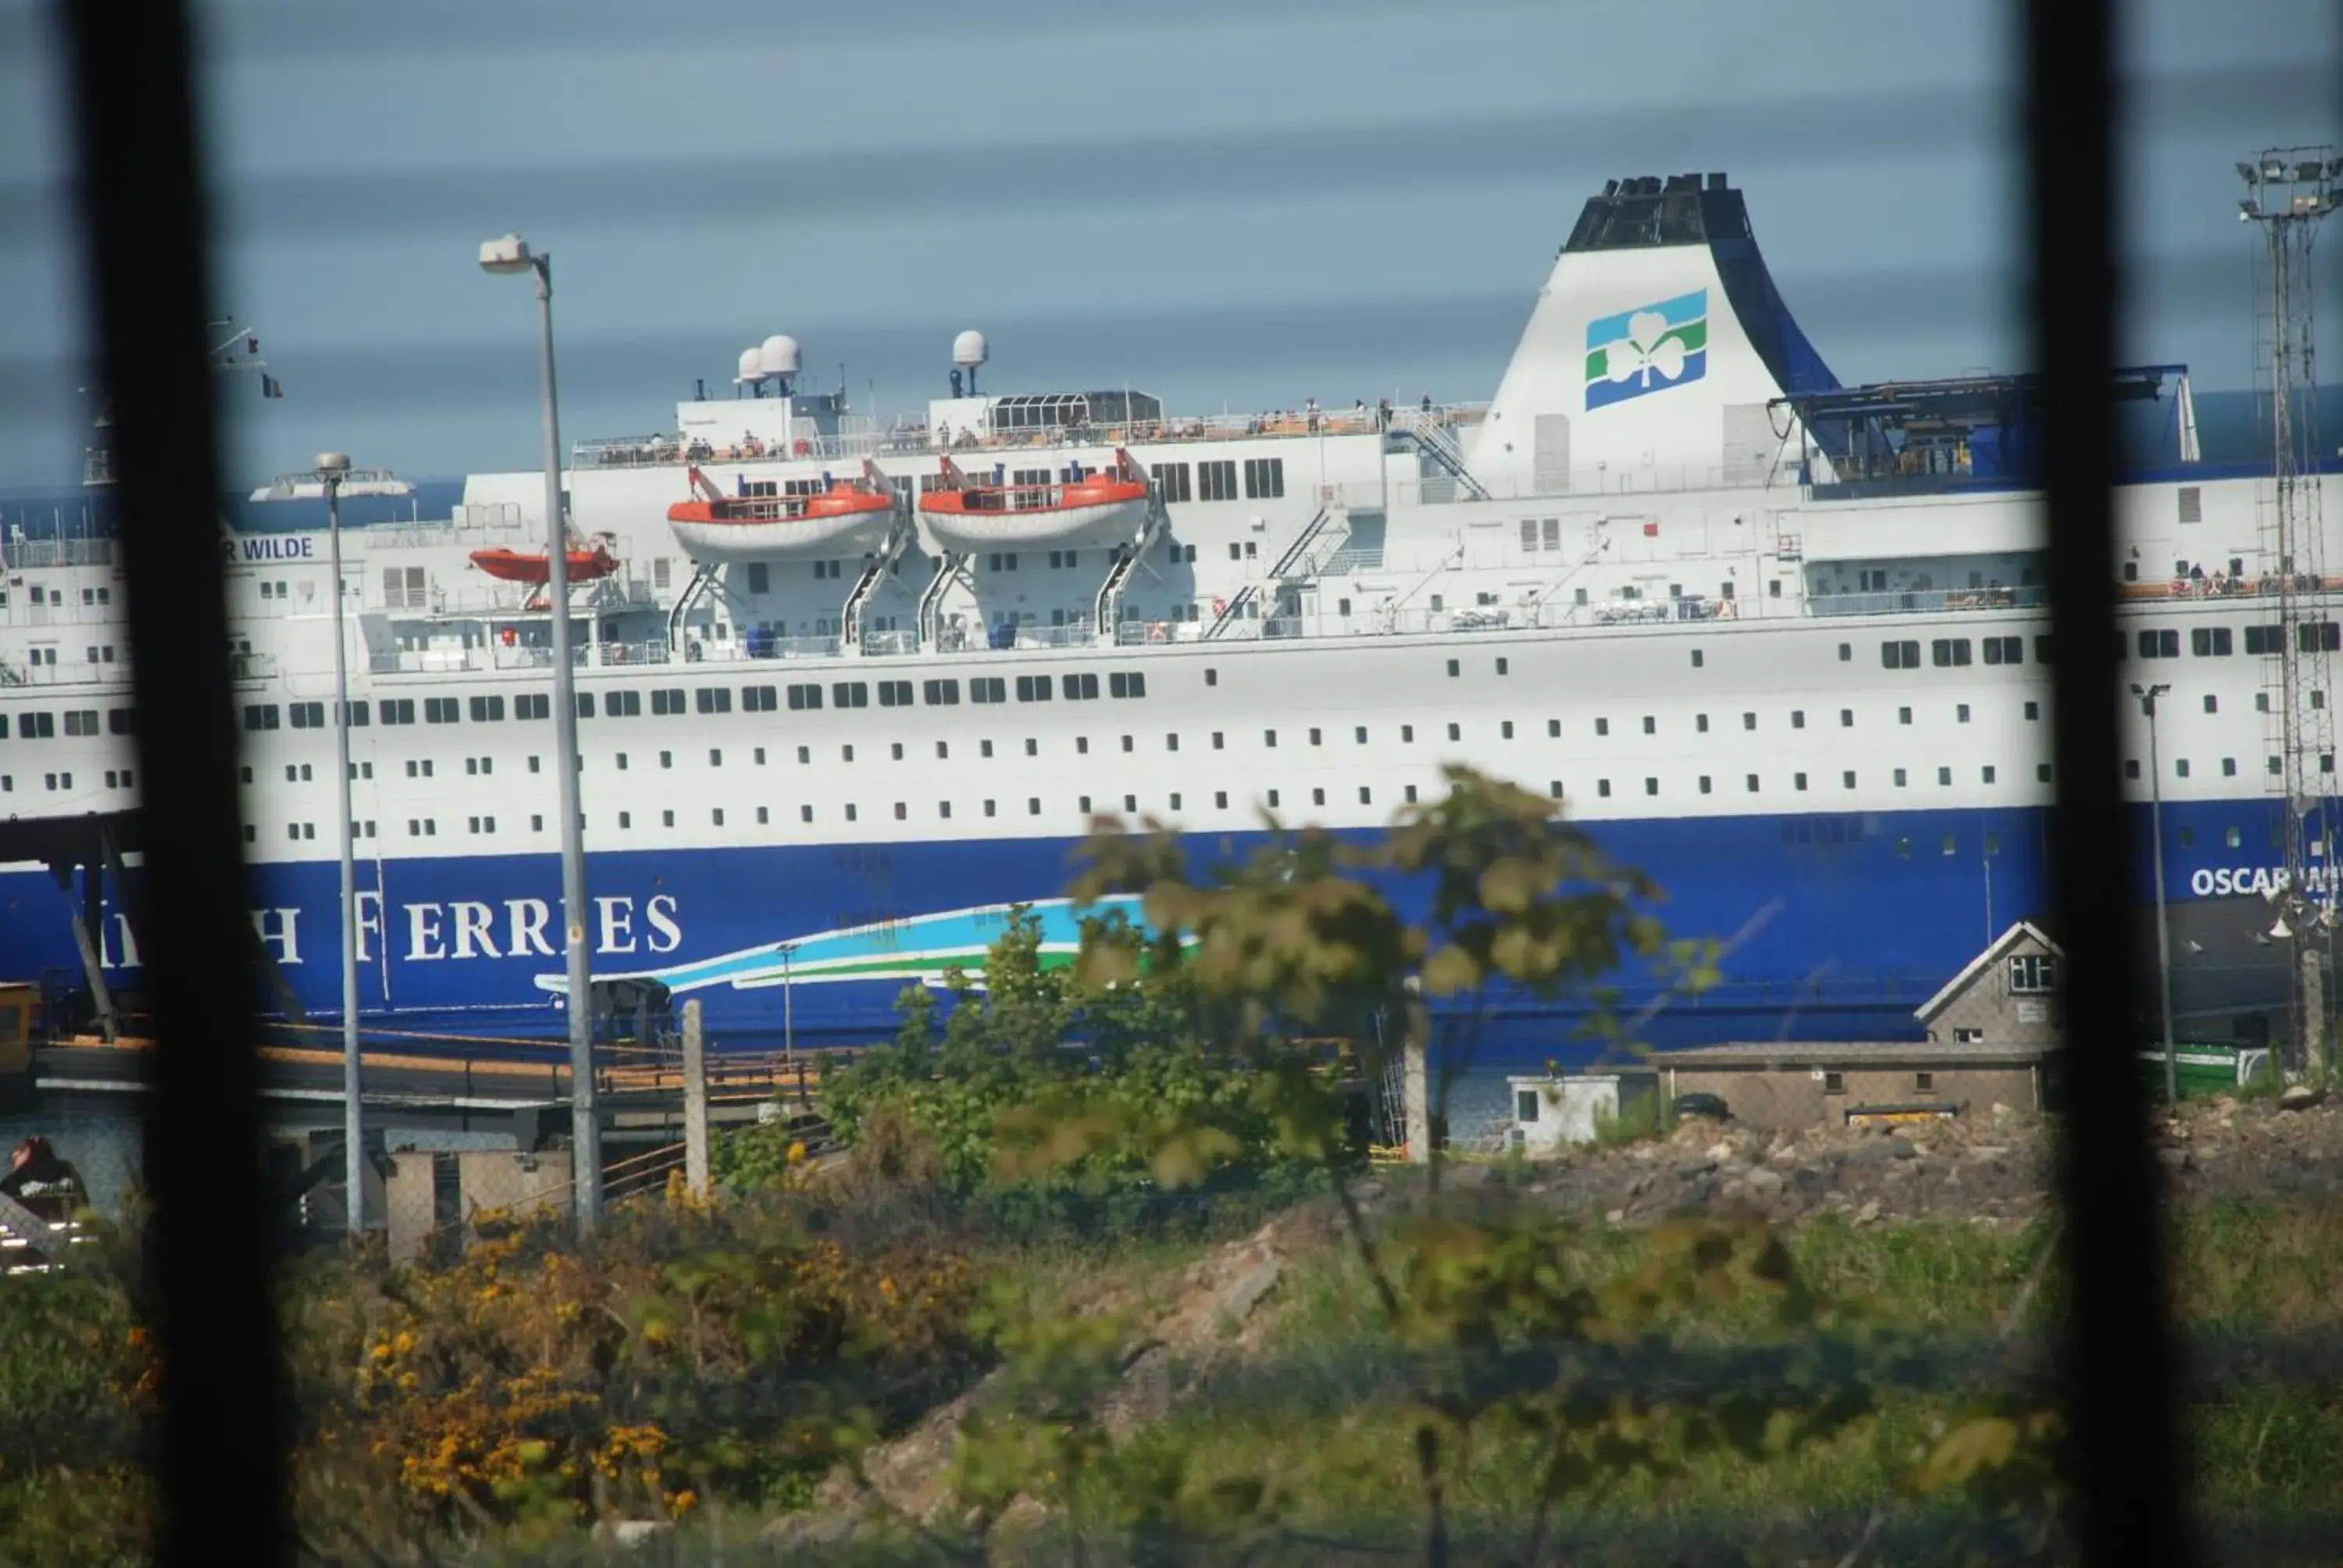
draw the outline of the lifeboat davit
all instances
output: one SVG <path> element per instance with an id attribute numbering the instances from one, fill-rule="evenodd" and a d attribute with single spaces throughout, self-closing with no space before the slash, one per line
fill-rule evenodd
<path id="1" fill-rule="evenodd" d="M 528 552 L 497 548 L 474 551 L 469 558 L 474 567 L 499 580 L 543 587 L 548 584 L 550 573 L 548 551 Z M 598 539 L 591 548 L 573 548 L 565 554 L 568 580 L 573 585 L 609 576 L 618 568 L 619 562 L 606 542 Z"/>
<path id="2" fill-rule="evenodd" d="M 699 498 L 672 504 L 666 514 L 678 541 L 696 561 L 729 561 L 819 552 L 836 554 L 862 552 L 875 548 L 886 538 L 897 502 L 894 492 L 869 463 L 861 483 L 835 481 L 814 494 L 726 498 L 694 467 L 689 476 Z"/>
<path id="3" fill-rule="evenodd" d="M 972 485 L 948 456 L 942 459 L 945 485 L 920 498 L 920 512 L 936 536 L 949 547 L 962 549 L 1062 541 L 1082 536 L 1107 537 L 1134 529 L 1148 508 L 1149 482 L 1126 452 L 1118 448 L 1113 467 L 1075 478 L 1056 478 L 1041 484 Z"/>

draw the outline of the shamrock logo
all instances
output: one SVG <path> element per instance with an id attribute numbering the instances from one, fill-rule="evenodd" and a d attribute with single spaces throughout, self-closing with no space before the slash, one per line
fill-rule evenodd
<path id="1" fill-rule="evenodd" d="M 1635 380 L 1645 389 L 1652 387 L 1654 373 L 1662 382 L 1672 382 L 1682 375 L 1687 355 L 1683 337 L 1673 333 L 1664 316 L 1656 310 L 1638 311 L 1629 318 L 1626 337 L 1608 345 L 1604 350 L 1606 376 L 1614 384 Z"/>

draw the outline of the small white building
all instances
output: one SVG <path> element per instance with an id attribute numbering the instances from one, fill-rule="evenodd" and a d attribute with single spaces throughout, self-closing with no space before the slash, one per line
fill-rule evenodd
<path id="1" fill-rule="evenodd" d="M 1532 1156 L 1555 1153 L 1566 1145 L 1593 1143 L 1601 1122 L 1651 1113 L 1656 1091 L 1656 1074 L 1650 1069 L 1626 1068 L 1561 1075 L 1552 1074 L 1508 1077 L 1513 1109 L 1507 1143 Z"/>

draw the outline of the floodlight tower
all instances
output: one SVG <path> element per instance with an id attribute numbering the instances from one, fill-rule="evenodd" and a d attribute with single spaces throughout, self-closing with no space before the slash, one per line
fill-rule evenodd
<path id="1" fill-rule="evenodd" d="M 2331 655 L 2338 646 L 2324 568 L 2315 362 L 2313 248 L 2320 221 L 2337 206 L 2343 166 L 2331 146 L 2270 148 L 2237 166 L 2247 189 L 2239 204 L 2241 221 L 2258 226 L 2263 244 L 2256 261 L 2258 350 L 2262 379 L 2258 410 L 2269 445 L 2270 472 L 2258 495 L 2262 554 L 2278 601 L 2279 636 L 2265 677 L 2283 796 L 2284 905 L 2276 929 L 2296 939 L 2289 1043 L 2295 1067 L 2317 1067 L 2323 1054 L 2324 987 L 2318 950 L 2331 947 L 2335 925 L 2333 866 L 2336 834 L 2330 813 L 2336 751 Z"/>

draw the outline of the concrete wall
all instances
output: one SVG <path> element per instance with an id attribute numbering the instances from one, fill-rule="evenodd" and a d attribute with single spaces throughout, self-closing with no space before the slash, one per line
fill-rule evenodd
<path id="1" fill-rule="evenodd" d="M 1822 1070 L 1800 1067 L 1777 1070 L 1765 1067 L 1667 1069 L 1672 1096 L 1699 1092 L 1718 1095 L 1736 1121 L 1764 1130 L 1792 1131 L 1842 1125 L 1851 1108 L 1886 1105 L 1946 1105 L 1963 1114 L 1979 1114 L 1996 1102 L 2025 1110 L 2037 1110 L 2036 1068 L 2028 1066 L 1918 1069 L 1910 1067 L 1836 1069 L 1839 1088 L 1830 1088 Z M 1930 1088 L 1919 1088 L 1918 1073 L 1928 1072 Z"/>
<path id="2" fill-rule="evenodd" d="M 1530 1155 L 1553 1153 L 1566 1145 L 1592 1143 L 1600 1121 L 1648 1111 L 1648 1101 L 1657 1090 L 1654 1075 L 1644 1074 L 1590 1073 L 1561 1077 L 1514 1077 L 1508 1080 L 1513 1140 Z"/>
<path id="3" fill-rule="evenodd" d="M 532 1153 L 512 1151 L 423 1151 L 406 1149 L 392 1156 L 393 1172 L 385 1184 L 384 1200 L 390 1257 L 405 1261 L 417 1255 L 437 1232 L 468 1239 L 470 1218 L 483 1209 L 525 1213 L 546 1210 L 567 1211 L 571 1199 L 571 1154 L 568 1149 L 552 1149 Z"/>

